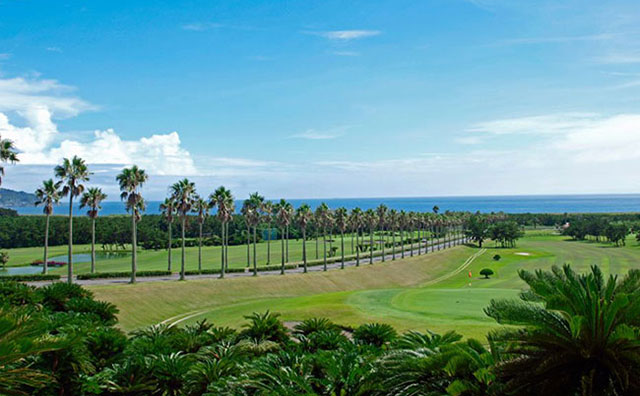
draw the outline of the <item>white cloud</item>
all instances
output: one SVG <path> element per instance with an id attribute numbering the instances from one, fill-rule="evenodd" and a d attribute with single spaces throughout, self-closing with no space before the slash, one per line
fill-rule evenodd
<path id="1" fill-rule="evenodd" d="M 192 22 L 194 23 L 190 23 L 182 25 L 181 27 L 183 30 L 194 31 L 205 31 L 209 30 L 223 27 L 223 25 L 218 23 L 206 22 Z"/>
<path id="2" fill-rule="evenodd" d="M 14 78 L 12 79 L 0 79 L 0 136 L 14 141 L 19 152 L 20 164 L 30 165 L 58 163 L 62 158 L 78 155 L 84 158 L 91 164 L 114 164 L 129 165 L 135 163 L 145 168 L 152 174 L 195 174 L 196 169 L 188 151 L 181 147 L 178 133 L 156 134 L 136 140 L 126 140 L 117 135 L 113 129 L 95 132 L 93 138 L 87 141 L 71 138 L 64 139 L 53 119 L 73 116 L 96 107 L 78 98 L 69 95 L 73 88 L 61 84 L 54 80 Z M 25 126 L 19 126 L 12 122 L 13 118 L 19 119 Z"/>
<path id="3" fill-rule="evenodd" d="M 469 132 L 479 132 L 497 135 L 518 134 L 529 134 L 533 135 L 548 134 L 560 134 L 584 127 L 589 125 L 600 117 L 597 113 L 577 113 L 563 113 L 535 116 L 502 119 L 478 123 L 468 129 Z"/>
<path id="4" fill-rule="evenodd" d="M 633 64 L 640 63 L 640 52 L 620 52 L 618 53 L 611 53 L 596 59 L 601 63 L 608 64 Z"/>
<path id="5" fill-rule="evenodd" d="M 334 30 L 336 31 L 312 32 L 307 33 L 320 36 L 332 40 L 346 41 L 376 36 L 382 33 L 377 30 Z"/>
<path id="6" fill-rule="evenodd" d="M 341 135 L 337 133 L 327 132 L 323 132 L 317 131 L 313 129 L 310 129 L 304 132 L 296 134 L 290 136 L 290 138 L 294 138 L 310 140 L 322 140 L 335 139 Z"/>

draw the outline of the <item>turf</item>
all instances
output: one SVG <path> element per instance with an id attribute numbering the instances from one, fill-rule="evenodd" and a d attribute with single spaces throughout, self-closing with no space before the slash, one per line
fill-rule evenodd
<path id="1" fill-rule="evenodd" d="M 569 241 L 564 237 L 540 233 L 529 233 L 512 249 L 502 249 L 487 245 L 486 250 L 465 267 L 466 261 L 480 250 L 476 247 L 460 246 L 449 250 L 407 259 L 324 273 L 296 274 L 227 280 L 192 280 L 185 282 L 144 283 L 139 285 L 98 286 L 92 287 L 98 298 L 113 302 L 119 306 L 121 325 L 126 331 L 165 320 L 169 323 L 186 324 L 205 318 L 219 325 L 239 326 L 243 321 L 243 316 L 255 311 L 269 310 L 281 313 L 284 321 L 295 321 L 314 316 L 326 316 L 341 324 L 354 326 L 363 323 L 377 321 L 390 323 L 399 329 L 432 330 L 438 332 L 454 329 L 467 336 L 482 337 L 496 324 L 483 314 L 483 309 L 492 298 L 516 297 L 523 286 L 517 275 L 519 269 L 549 268 L 554 264 L 571 263 L 576 270 L 583 271 L 593 264 L 599 264 L 605 272 L 622 274 L 631 268 L 639 268 L 640 247 L 629 238 L 627 247 L 615 248 L 603 243 Z M 483 268 L 491 268 L 496 274 L 489 279 L 482 279 L 478 272 Z M 499 253 L 503 258 L 497 262 L 491 258 Z"/>

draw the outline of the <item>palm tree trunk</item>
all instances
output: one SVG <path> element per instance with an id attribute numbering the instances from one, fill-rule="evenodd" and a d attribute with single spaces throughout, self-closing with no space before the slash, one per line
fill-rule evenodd
<path id="1" fill-rule="evenodd" d="M 303 259 L 303 272 L 306 273 L 307 273 L 307 261 L 306 242 L 306 227 L 303 227 L 302 229 L 303 243 L 303 253 L 302 251 Z"/>
<path id="2" fill-rule="evenodd" d="M 285 240 L 286 246 L 286 263 L 289 263 L 289 226 L 286 226 L 285 230 L 286 232 L 286 242 Z"/>
<path id="3" fill-rule="evenodd" d="M 250 238 L 250 228 L 251 227 L 247 226 L 247 235 L 246 233 L 247 239 L 246 245 L 247 247 L 247 256 L 246 267 L 249 268 L 250 266 Z"/>
<path id="4" fill-rule="evenodd" d="M 257 265 L 256 246 L 257 241 L 256 232 L 257 234 L 256 226 L 254 226 L 253 229 L 253 262 L 254 272 L 254 276 L 257 276 Z"/>
<path id="5" fill-rule="evenodd" d="M 132 263 L 131 278 L 130 283 L 135 283 L 136 281 L 137 264 L 136 259 L 137 259 L 136 255 L 137 245 L 137 240 L 136 219 L 135 210 L 132 214 Z"/>
<path id="6" fill-rule="evenodd" d="M 370 229 L 370 258 L 369 263 L 372 264 L 373 264 L 373 256 L 374 250 L 373 252 L 374 244 L 373 246 L 374 240 L 373 233 L 374 233 L 373 229 L 374 228 Z"/>
<path id="7" fill-rule="evenodd" d="M 350 253 L 353 254 L 354 252 L 354 234 L 352 231 L 351 236 L 351 249 Z"/>
<path id="8" fill-rule="evenodd" d="M 172 269 L 172 222 L 170 222 L 169 225 L 169 231 L 168 229 L 169 234 L 168 253 L 168 271 L 171 271 Z"/>
<path id="9" fill-rule="evenodd" d="M 341 230 L 341 269 L 344 269 L 345 265 L 345 261 L 344 246 L 344 231 Z"/>
<path id="10" fill-rule="evenodd" d="M 268 232 L 267 241 L 267 265 L 271 264 L 270 263 L 271 252 L 270 245 L 272 229 L 271 227 L 271 223 L 269 222 Z"/>
<path id="11" fill-rule="evenodd" d="M 326 229 L 323 229 L 323 261 L 324 265 L 323 267 L 323 271 L 327 271 L 327 259 L 326 240 Z"/>
<path id="12" fill-rule="evenodd" d="M 284 229 L 281 228 L 281 270 L 281 274 L 284 274 L 285 258 L 284 233 Z"/>
<path id="13" fill-rule="evenodd" d="M 181 233 L 181 267 L 180 280 L 184 280 L 185 278 L 185 231 L 186 219 L 186 215 L 182 216 Z"/>
<path id="14" fill-rule="evenodd" d="M 199 227 L 199 238 L 198 257 L 198 270 L 202 272 L 202 240 L 203 226 L 203 222 L 200 222 Z"/>
<path id="15" fill-rule="evenodd" d="M 315 234 L 316 246 L 316 260 L 318 260 L 319 256 L 319 241 L 318 234 L 317 230 Z"/>
<path id="16" fill-rule="evenodd" d="M 95 273 L 95 218 L 92 218 L 92 230 L 91 251 L 91 273 Z"/>
<path id="17" fill-rule="evenodd" d="M 401 244 L 401 258 L 404 259 L 405 257 L 405 247 L 404 249 L 405 241 L 405 232 L 404 228 L 401 228 L 400 232 Z"/>
<path id="18" fill-rule="evenodd" d="M 360 242 L 359 239 L 360 229 L 357 229 L 356 232 L 356 267 L 359 267 L 360 263 L 360 251 L 359 246 Z"/>
<path id="19" fill-rule="evenodd" d="M 220 278 L 224 278 L 225 272 L 225 223 L 224 220 L 221 224 L 221 267 Z"/>
<path id="20" fill-rule="evenodd" d="M 49 229 L 49 225 L 50 215 L 48 214 L 47 213 L 46 218 L 45 234 L 44 249 L 43 271 L 42 273 L 47 275 L 48 270 L 48 266 L 47 262 L 48 258 L 48 247 Z"/>
<path id="21" fill-rule="evenodd" d="M 382 262 L 385 262 L 385 243 L 386 245 L 385 232 L 384 227 L 381 227 L 382 239 Z"/>
<path id="22" fill-rule="evenodd" d="M 396 251 L 395 246 L 396 248 L 395 235 L 395 228 L 392 232 L 392 260 L 396 260 Z"/>
<path id="23" fill-rule="evenodd" d="M 73 209 L 72 205 L 73 199 L 73 193 L 74 192 L 70 191 L 69 207 L 69 232 L 68 239 L 69 237 L 68 244 L 68 263 L 67 261 L 68 269 L 68 282 L 69 284 L 73 283 L 73 263 L 72 256 L 73 234 Z"/>
<path id="24" fill-rule="evenodd" d="M 229 258 L 228 252 L 229 242 L 229 224 L 227 221 L 225 228 L 225 270 L 228 270 Z"/>
<path id="25" fill-rule="evenodd" d="M 410 235 L 409 239 L 410 245 L 410 257 L 413 257 L 414 255 L 413 249 L 414 245 L 413 241 L 414 237 L 414 231 L 412 227 L 410 229 Z"/>

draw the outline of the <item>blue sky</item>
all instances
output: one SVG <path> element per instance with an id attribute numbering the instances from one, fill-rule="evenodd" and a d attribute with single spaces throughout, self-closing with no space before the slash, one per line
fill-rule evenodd
<path id="1" fill-rule="evenodd" d="M 200 1 L 174 2 L 0 1 L 0 135 L 13 139 L 22 151 L 21 164 L 8 168 L 3 186 L 31 191 L 45 178 L 52 176 L 51 167 L 63 157 L 77 154 L 86 158 L 95 172 L 93 181 L 115 196 L 114 176 L 121 167 L 136 162 L 152 175 L 145 193 L 154 200 L 166 195 L 167 185 L 183 175 L 195 180 L 203 194 L 224 183 L 240 198 L 257 189 L 270 198 L 640 192 L 640 181 L 630 175 L 640 155 L 640 4 L 636 1 L 504 1 L 500 0 L 370 1 Z"/>

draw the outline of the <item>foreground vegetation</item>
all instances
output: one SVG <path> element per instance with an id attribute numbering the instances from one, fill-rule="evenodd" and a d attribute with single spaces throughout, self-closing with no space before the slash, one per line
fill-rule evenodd
<path id="1" fill-rule="evenodd" d="M 584 395 L 636 394 L 640 389 L 636 374 L 640 368 L 640 270 L 631 270 L 624 278 L 606 277 L 596 265 L 583 275 L 578 275 L 569 266 L 555 267 L 550 271 L 519 271 L 519 277 L 529 286 L 518 299 L 494 299 L 484 310 L 486 315 L 504 326 L 490 332 L 485 340 L 465 339 L 453 330 L 440 334 L 412 331 L 400 335 L 389 324 L 367 323 L 354 328 L 340 326 L 325 318 L 311 318 L 285 327 L 277 315 L 268 312 L 248 314 L 240 331 L 202 321 L 183 328 L 161 324 L 137 331 L 128 336 L 115 327 L 117 309 L 113 304 L 96 301 L 91 292 L 77 285 L 58 283 L 38 289 L 12 282 L 0 282 L 0 393 L 43 395 L 417 395 L 537 395 L 541 394 Z"/>

